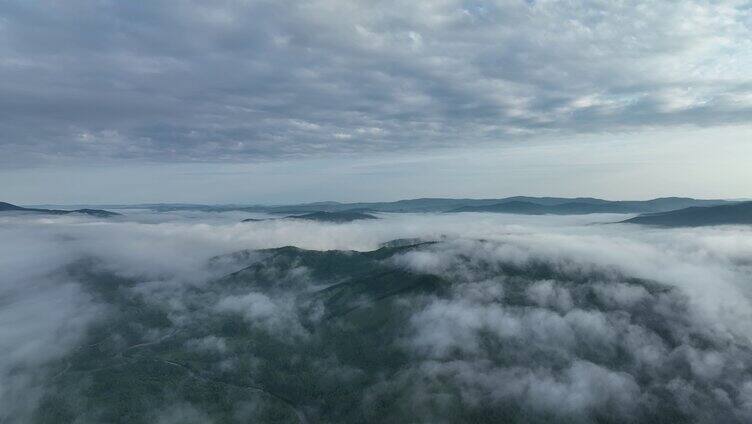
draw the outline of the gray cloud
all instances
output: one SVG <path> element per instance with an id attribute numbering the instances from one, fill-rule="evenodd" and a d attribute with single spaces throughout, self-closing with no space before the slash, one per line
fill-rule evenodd
<path id="1" fill-rule="evenodd" d="M 0 10 L 0 153 L 5 162 L 20 164 L 100 159 L 132 159 L 156 161 L 216 161 L 311 156 L 334 152 L 363 152 L 420 149 L 430 146 L 458 146 L 545 135 L 594 133 L 688 124 L 710 126 L 749 121 L 752 116 L 751 33 L 748 4 L 743 1 L 642 2 L 638 4 L 538 1 L 357 2 L 317 0 L 309 2 L 279 1 L 220 2 L 209 5 L 192 2 L 4 2 Z"/>

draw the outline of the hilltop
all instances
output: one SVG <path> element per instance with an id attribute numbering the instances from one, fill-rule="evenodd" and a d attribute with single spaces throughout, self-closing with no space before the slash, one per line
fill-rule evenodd
<path id="1" fill-rule="evenodd" d="M 743 202 L 743 203 L 705 207 L 691 207 L 673 211 L 658 213 L 645 214 L 623 221 L 623 223 L 628 223 L 670 227 L 684 227 L 718 225 L 752 224 L 752 202 Z"/>
<path id="2" fill-rule="evenodd" d="M 121 214 L 105 210 L 97 209 L 90 209 L 86 208 L 73 210 L 45 209 L 39 208 L 27 208 L 4 202 L 0 202 L 0 212 L 21 212 L 58 215 L 77 214 L 82 214 L 105 218 L 122 215 Z"/>

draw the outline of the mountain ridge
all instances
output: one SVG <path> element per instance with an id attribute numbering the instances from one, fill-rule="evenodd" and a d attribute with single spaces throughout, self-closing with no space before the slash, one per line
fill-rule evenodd
<path id="1" fill-rule="evenodd" d="M 73 210 L 50 209 L 36 208 L 27 208 L 5 202 L 0 202 L 0 212 L 23 212 L 58 215 L 77 214 L 82 214 L 99 217 L 104 217 L 104 218 L 121 215 L 121 214 L 105 210 L 85 208 Z"/>
<path id="2" fill-rule="evenodd" d="M 643 214 L 620 222 L 622 223 L 638 224 L 665 227 L 689 227 L 719 225 L 741 225 L 752 224 L 752 201 L 726 205 L 722 205 L 703 207 L 690 207 L 672 211 L 646 214 Z"/>
<path id="3" fill-rule="evenodd" d="M 425 198 L 405 199 L 389 202 L 352 202 L 348 203 L 328 201 L 285 205 L 248 205 L 234 204 L 216 205 L 184 204 L 101 205 L 122 209 L 150 209 L 157 212 L 166 212 L 186 210 L 213 212 L 244 211 L 286 215 L 319 212 L 363 212 L 409 213 L 430 212 L 440 213 L 453 212 L 472 212 L 493 211 L 482 209 L 487 208 L 493 209 L 494 205 L 515 202 L 525 202 L 536 205 L 550 207 L 558 206 L 550 212 L 540 207 L 540 213 L 574 214 L 587 213 L 640 213 L 661 212 L 695 206 L 710 206 L 736 203 L 732 201 L 719 199 L 698 199 L 683 197 L 664 197 L 646 200 L 608 200 L 589 197 L 577 197 L 573 198 L 551 197 L 512 196 L 513 197 L 476 199 L 464 198 Z M 567 212 L 565 207 L 560 205 L 570 203 L 577 204 L 569 206 L 573 212 Z M 582 212 L 588 209 L 594 212 Z"/>

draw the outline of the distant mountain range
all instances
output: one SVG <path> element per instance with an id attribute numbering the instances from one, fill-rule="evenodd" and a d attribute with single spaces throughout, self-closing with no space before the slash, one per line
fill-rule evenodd
<path id="1" fill-rule="evenodd" d="M 608 201 L 597 199 L 564 199 L 559 203 L 554 203 L 550 201 L 544 203 L 533 200 L 519 201 L 521 200 L 504 201 L 490 205 L 466 206 L 449 211 L 450 212 L 487 212 L 538 215 L 550 214 L 561 215 L 571 215 L 601 213 L 636 213 L 669 211 L 691 206 L 709 206 L 730 203 L 722 200 L 703 200 L 683 198 L 662 198 L 644 201 Z"/>
<path id="2" fill-rule="evenodd" d="M 752 224 L 752 202 L 742 202 L 744 203 L 729 204 L 707 207 L 692 207 L 666 212 L 644 214 L 621 222 L 668 227 L 678 227 L 719 225 Z"/>
<path id="3" fill-rule="evenodd" d="M 689 226 L 735 224 L 752 224 L 752 202 L 721 200 L 713 199 L 709 200 L 677 197 L 670 197 L 641 201 L 612 201 L 594 198 L 573 198 L 517 196 L 499 199 L 453 199 L 431 198 L 411 199 L 392 202 L 351 203 L 321 202 L 292 205 L 266 206 L 260 205 L 209 205 L 173 204 L 108 205 L 120 209 L 150 209 L 157 212 L 180 211 L 195 211 L 216 212 L 239 211 L 285 215 L 283 219 L 296 219 L 340 223 L 378 218 L 371 213 L 419 213 L 423 212 L 446 213 L 481 212 L 533 215 L 575 215 L 601 213 L 642 214 L 622 222 L 661 226 Z M 102 209 L 83 208 L 72 210 L 50 209 L 34 207 L 27 208 L 0 201 L 0 211 L 30 212 L 60 215 L 76 213 L 99 217 L 111 217 L 119 214 Z M 260 219 L 248 218 L 244 222 L 256 221 Z"/>
<path id="4" fill-rule="evenodd" d="M 73 210 L 46 209 L 38 208 L 27 208 L 4 202 L 0 202 L 0 212 L 23 212 L 47 214 L 60 215 L 73 214 L 71 213 L 82 214 L 99 217 L 109 217 L 121 215 L 117 213 L 98 209 L 90 209 L 86 208 Z"/>
<path id="5" fill-rule="evenodd" d="M 368 214 L 353 211 L 331 212 L 326 212 L 320 211 L 301 215 L 296 215 L 285 217 L 291 219 L 296 219 L 311 220 L 323 222 L 334 222 L 339 223 L 346 222 L 350 222 L 358 220 L 366 220 L 377 219 L 375 216 Z"/>
<path id="6" fill-rule="evenodd" d="M 315 212 L 299 215 L 291 215 L 280 219 L 298 219 L 314 221 L 340 223 L 350 222 L 358 220 L 364 220 L 379 219 L 372 215 L 354 211 L 330 212 L 325 212 L 321 211 L 319 212 Z M 247 218 L 241 221 L 244 222 L 253 222 L 264 221 L 268 219 Z M 280 218 L 270 218 L 273 219 L 278 219 Z"/>
<path id="7" fill-rule="evenodd" d="M 504 213 L 534 215 L 554 214 L 561 215 L 603 213 L 627 213 L 634 212 L 635 209 L 644 209 L 643 205 L 629 206 L 618 204 L 620 202 L 602 203 L 570 202 L 552 205 L 545 205 L 524 201 L 513 201 L 484 206 L 466 206 L 448 212 L 483 212 Z"/>
<path id="8" fill-rule="evenodd" d="M 376 212 L 405 213 L 432 212 L 436 213 L 453 212 L 488 212 L 530 214 L 578 214 L 601 213 L 643 213 L 662 212 L 695 206 L 711 206 L 735 203 L 727 200 L 705 200 L 688 198 L 670 197 L 641 201 L 612 201 L 594 198 L 573 198 L 516 196 L 507 198 L 489 199 L 472 199 L 426 198 L 402 200 L 393 202 L 366 202 L 353 203 L 323 202 L 289 205 L 268 206 L 260 205 L 220 205 L 172 204 L 110 205 L 120 209 L 134 208 L 149 209 L 160 212 L 191 210 L 211 212 L 240 211 L 276 214 L 303 214 L 317 212 L 354 212 L 363 213 Z"/>

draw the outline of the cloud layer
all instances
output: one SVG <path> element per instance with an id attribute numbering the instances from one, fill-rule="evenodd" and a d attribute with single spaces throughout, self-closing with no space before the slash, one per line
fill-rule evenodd
<path id="1" fill-rule="evenodd" d="M 457 146 L 542 135 L 594 133 L 689 124 L 711 126 L 748 121 L 752 115 L 752 82 L 747 71 L 752 65 L 752 26 L 746 1 L 622 2 L 576 1 L 395 1 L 381 2 L 318 0 L 307 2 L 278 1 L 172 2 L 4 2 L 0 9 L 0 152 L 8 163 L 56 162 L 80 159 L 133 159 L 157 161 L 215 161 L 310 156 L 334 152 L 401 151 L 439 146 Z"/>
<path id="2" fill-rule="evenodd" d="M 0 216 L 0 255 L 5 275 L 0 289 L 1 311 L 0 419 L 27 423 L 40 403 L 56 399 L 93 399 L 87 387 L 102 381 L 130 381 L 128 377 L 76 368 L 93 354 L 139 374 L 163 365 L 160 392 L 169 407 L 138 406 L 155 422 L 209 421 L 220 413 L 210 404 L 180 393 L 182 378 L 201 382 L 196 387 L 211 387 L 211 375 L 237 384 L 221 392 L 231 407 L 228 422 L 269 419 L 271 410 L 312 417 L 360 417 L 361 421 L 461 422 L 472 419 L 524 421 L 623 422 L 664 419 L 674 422 L 745 422 L 752 418 L 752 323 L 752 231 L 743 227 L 664 230 L 601 223 L 616 221 L 619 216 L 527 216 L 472 214 L 383 214 L 380 220 L 340 224 L 280 220 L 240 223 L 238 213 L 134 213 L 107 221 L 71 216 Z M 358 313 L 331 319 L 328 303 L 306 295 L 369 269 L 344 262 L 351 254 L 325 252 L 331 249 L 370 251 L 389 240 L 415 237 L 438 242 L 375 260 L 381 271 L 397 272 L 398 279 L 414 275 L 435 275 L 446 285 L 441 291 L 411 292 L 377 301 L 339 295 L 338 307 Z M 378 322 L 379 354 L 372 358 L 367 351 L 347 352 L 372 335 L 360 333 L 362 322 Z M 311 262 L 289 247 L 285 256 L 247 250 L 291 245 L 313 250 Z M 272 390 L 282 387 L 291 401 L 260 392 L 236 390 L 249 380 Z M 88 412 L 84 420 L 105 419 L 112 411 L 77 400 L 70 403 Z M 81 274 L 71 271 L 84 258 L 96 266 Z M 373 320 L 386 312 L 400 324 Z M 246 268 L 230 277 L 217 279 L 241 266 Z M 91 280 L 85 272 L 107 276 Z M 129 324 L 111 328 L 119 318 Z M 287 379 L 285 372 L 308 380 Z"/>
<path id="3" fill-rule="evenodd" d="M 587 244 L 587 252 L 577 250 L 579 236 L 559 239 L 543 234 L 493 242 L 468 241 L 444 243 L 427 251 L 407 253 L 396 260 L 413 269 L 451 275 L 458 282 L 450 298 L 430 298 L 410 320 L 414 331 L 403 342 L 415 354 L 414 368 L 401 372 L 398 379 L 375 390 L 375 398 L 405 384 L 415 403 L 435 414 L 436 391 L 444 394 L 444 401 L 467 407 L 471 413 L 516 417 L 513 421 L 571 420 L 575 422 L 644 422 L 667 420 L 678 422 L 746 421 L 751 417 L 749 393 L 752 377 L 745 369 L 752 357 L 748 321 L 750 314 L 744 267 L 725 266 L 725 272 L 739 273 L 734 277 L 715 272 L 706 260 L 699 267 L 714 275 L 675 273 L 688 265 L 653 250 L 649 243 L 621 240 L 629 249 L 618 249 L 605 240 Z M 652 270 L 647 260 L 650 255 L 662 264 L 663 271 Z M 619 261 L 596 254 L 598 250 L 623 255 Z M 641 265 L 634 267 L 626 261 L 628 257 Z M 676 243 L 671 250 L 687 248 Z M 545 245 L 535 238 L 544 236 Z M 700 284 L 704 293 L 697 293 Z"/>

